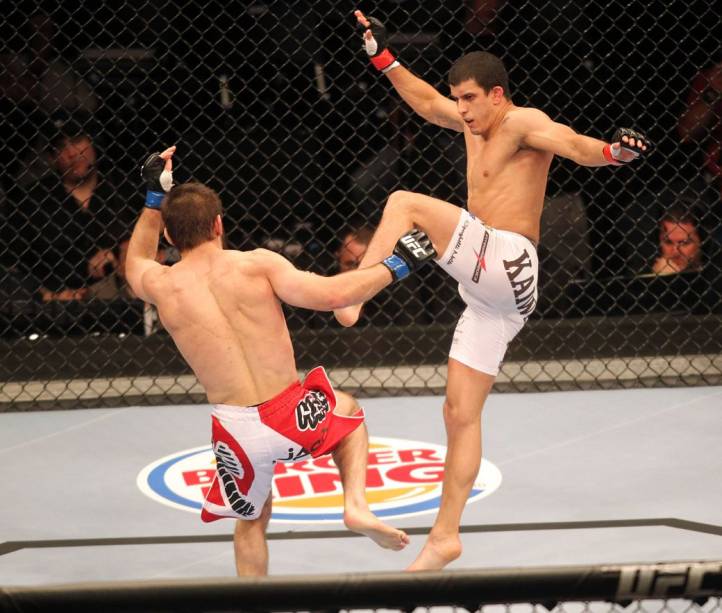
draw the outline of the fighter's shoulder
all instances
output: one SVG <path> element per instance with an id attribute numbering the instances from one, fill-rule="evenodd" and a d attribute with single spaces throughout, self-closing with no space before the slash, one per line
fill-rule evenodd
<path id="1" fill-rule="evenodd" d="M 290 262 L 284 257 L 278 253 L 264 248 L 258 248 L 248 251 L 235 251 L 232 256 L 235 262 L 244 267 L 250 273 L 266 274 L 280 267 L 290 266 Z"/>
<path id="2" fill-rule="evenodd" d="M 551 121 L 550 117 L 540 109 L 532 107 L 515 107 L 508 112 L 504 119 L 503 125 L 505 129 L 524 133 L 539 126 Z"/>

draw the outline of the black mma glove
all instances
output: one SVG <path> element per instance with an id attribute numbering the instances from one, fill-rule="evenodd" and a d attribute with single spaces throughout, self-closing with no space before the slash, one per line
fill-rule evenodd
<path id="1" fill-rule="evenodd" d="M 160 209 L 162 201 L 165 195 L 173 186 L 173 182 L 172 171 L 166 171 L 165 168 L 166 161 L 160 157 L 160 153 L 156 152 L 149 155 L 141 167 L 141 177 L 145 181 L 147 189 L 146 195 L 145 206 L 152 209 Z"/>
<path id="2" fill-rule="evenodd" d="M 415 229 L 407 233 L 399 239 L 394 249 L 393 254 L 382 261 L 382 264 L 388 268 L 392 274 L 394 282 L 398 281 L 406 277 L 425 263 L 433 258 L 437 255 L 432 245 L 430 240 L 424 232 Z"/>
<path id="3" fill-rule="evenodd" d="M 633 159 L 637 158 L 643 153 L 649 150 L 651 144 L 643 134 L 628 128 L 619 128 L 615 133 L 612 140 L 612 144 L 607 144 L 603 149 L 603 154 L 606 160 L 611 163 L 617 165 L 629 163 L 632 159 L 625 159 L 622 155 L 623 151 L 634 155 Z M 626 136 L 628 139 L 627 143 L 621 139 Z M 634 144 L 630 143 L 634 140 Z"/>
<path id="4" fill-rule="evenodd" d="M 360 27 L 365 31 L 370 29 L 372 36 L 368 39 L 364 34 L 364 47 L 373 65 L 380 71 L 384 73 L 400 65 L 387 47 L 387 42 L 388 38 L 385 26 L 381 21 L 373 17 L 367 17 L 368 26 L 359 23 Z"/>

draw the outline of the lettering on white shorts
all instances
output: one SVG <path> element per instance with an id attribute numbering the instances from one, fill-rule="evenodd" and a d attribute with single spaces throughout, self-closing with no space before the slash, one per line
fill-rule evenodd
<path id="1" fill-rule="evenodd" d="M 463 241 L 463 237 L 466 230 L 469 224 L 469 220 L 468 219 L 464 221 L 458 235 L 457 240 L 454 246 L 453 252 L 447 261 L 447 265 L 451 265 L 453 262 L 460 248 Z"/>
<path id="2" fill-rule="evenodd" d="M 526 248 L 518 259 L 512 260 L 504 260 L 503 263 L 513 291 L 518 312 L 526 319 L 533 312 L 536 305 L 535 292 L 535 277 L 532 271 L 533 270 L 531 258 Z"/>

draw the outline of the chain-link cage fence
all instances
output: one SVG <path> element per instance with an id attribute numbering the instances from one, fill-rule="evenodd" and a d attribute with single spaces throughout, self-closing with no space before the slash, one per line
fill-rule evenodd
<path id="1" fill-rule="evenodd" d="M 352 12 L 356 8 L 383 19 L 390 33 L 389 44 L 402 63 L 446 96 L 448 68 L 464 53 L 484 48 L 504 59 L 514 104 L 542 108 L 551 118 L 608 141 L 618 126 L 643 130 L 656 145 L 648 156 L 627 167 L 587 168 L 558 157 L 552 161 L 540 240 L 540 295 L 535 313 L 511 344 L 499 380 L 500 389 L 716 382 L 722 373 L 720 139 L 722 132 L 722 63 L 719 11 L 711 0 L 686 2 L 469 0 L 449 3 L 399 0 L 373 2 L 154 2 L 130 0 L 92 5 L 17 1 L 4 7 L 2 21 L 2 241 L 0 245 L 2 359 L 0 391 L 2 406 L 104 400 L 114 403 L 203 398 L 201 389 L 163 330 L 154 308 L 133 297 L 123 273 L 129 235 L 143 203 L 138 166 L 148 152 L 176 143 L 175 181 L 199 180 L 218 191 L 223 201 L 227 245 L 239 249 L 264 247 L 281 252 L 301 268 L 328 275 L 356 262 L 365 237 L 377 225 L 389 194 L 399 189 L 425 193 L 464 207 L 467 199 L 464 136 L 425 122 L 402 102 L 388 80 L 369 65 Z M 444 385 L 447 350 L 462 306 L 455 283 L 437 267 L 427 267 L 416 278 L 383 291 L 367 304 L 357 329 L 341 329 L 330 314 L 286 309 L 300 369 L 324 363 L 340 387 L 387 393 L 439 390 Z M 179 255 L 165 243 L 158 258 L 171 265 Z"/>

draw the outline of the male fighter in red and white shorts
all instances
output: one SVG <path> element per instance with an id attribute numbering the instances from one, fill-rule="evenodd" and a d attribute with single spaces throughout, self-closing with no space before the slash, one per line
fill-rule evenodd
<path id="1" fill-rule="evenodd" d="M 298 270 L 279 254 L 261 249 L 245 252 L 222 249 L 221 201 L 214 191 L 199 183 L 188 183 L 172 188 L 172 158 L 175 146 L 150 156 L 141 168 L 148 187 L 146 205 L 136 225 L 129 246 L 126 264 L 128 283 L 138 297 L 157 306 L 160 319 L 206 391 L 212 409 L 213 446 L 217 461 L 217 474 L 201 514 L 206 522 L 225 517 L 237 518 L 234 540 L 237 574 L 266 575 L 269 557 L 264 533 L 271 514 L 271 480 L 275 463 L 332 452 L 344 489 L 344 522 L 349 529 L 367 535 L 384 548 L 400 550 L 409 542 L 406 533 L 380 522 L 370 511 L 365 496 L 368 439 L 361 409 L 350 395 L 334 392 L 322 368 L 311 371 L 302 384 L 298 379 L 293 350 L 281 304 L 326 311 L 364 301 L 436 255 L 423 232 L 408 233 L 398 243 L 395 253 L 378 265 L 328 278 Z M 170 268 L 155 261 L 159 235 L 165 226 L 165 235 L 181 252 L 181 261 Z"/>

